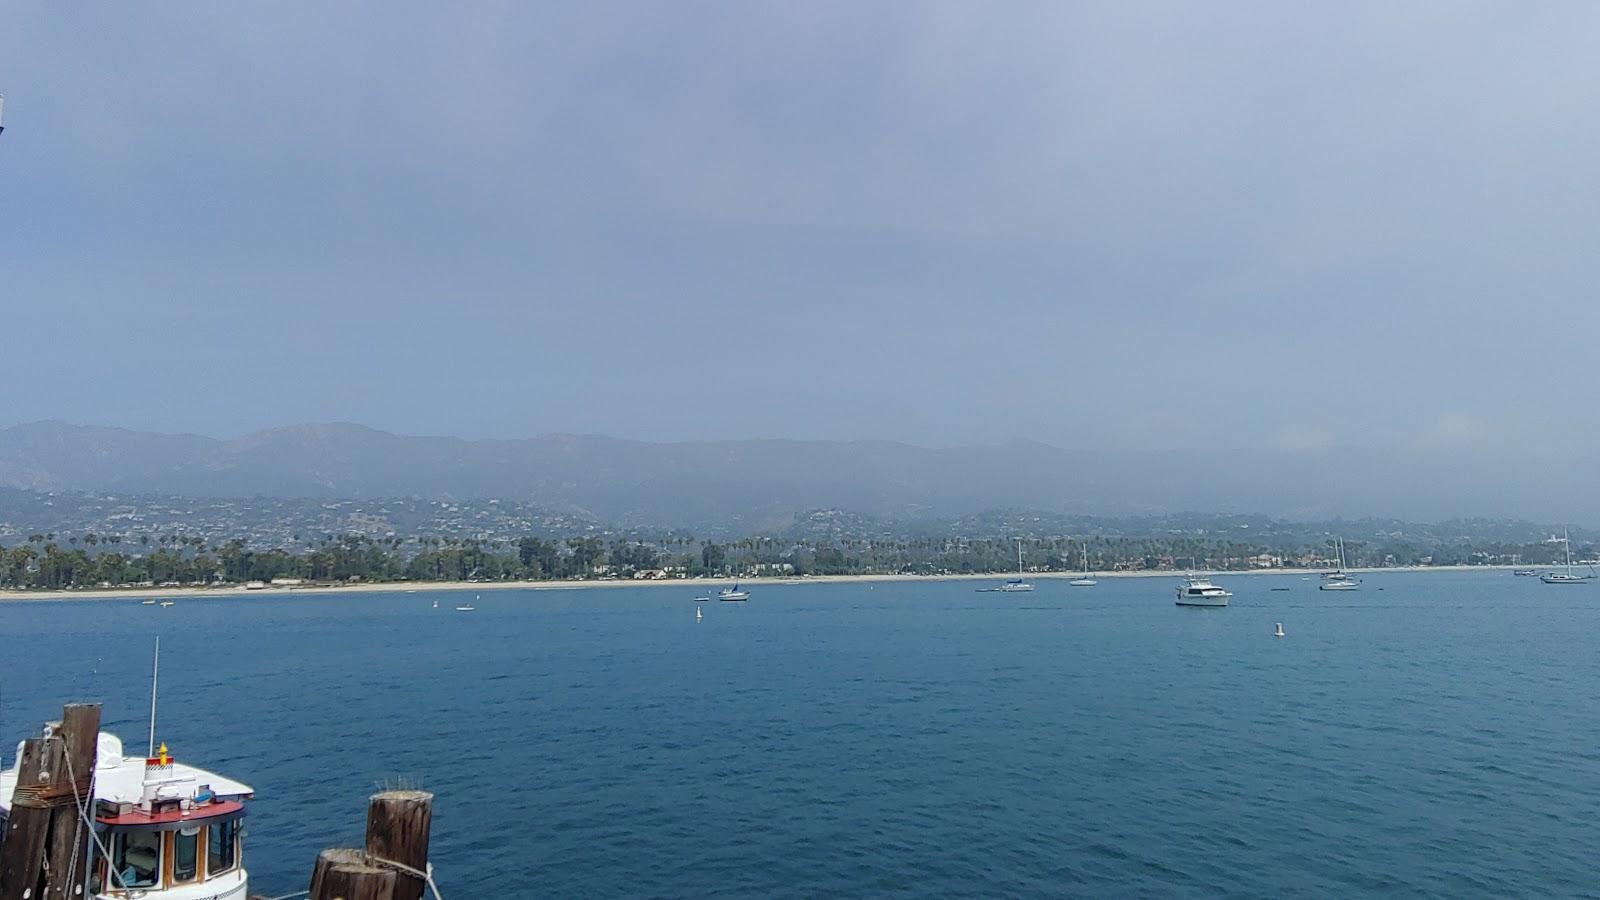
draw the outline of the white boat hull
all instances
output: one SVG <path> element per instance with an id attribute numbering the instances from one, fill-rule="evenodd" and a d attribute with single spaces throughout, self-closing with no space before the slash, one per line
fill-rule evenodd
<path id="1" fill-rule="evenodd" d="M 1030 592 L 1034 590 L 1033 584 L 1011 584 L 1009 583 L 998 589 L 1002 592 Z"/>
<path id="2" fill-rule="evenodd" d="M 1227 607 L 1231 596 L 1226 594 L 1219 596 L 1179 596 L 1176 601 L 1176 605 L 1200 607 Z"/>
<path id="3" fill-rule="evenodd" d="M 1329 582 L 1319 585 L 1319 589 L 1325 591 L 1355 591 L 1360 589 L 1359 584 L 1351 582 Z"/>
<path id="4" fill-rule="evenodd" d="M 130 896 L 141 897 L 145 900 L 245 900 L 248 896 L 248 876 L 241 868 L 236 881 L 231 874 L 205 881 L 163 888 L 152 888 L 125 892 L 93 894 L 96 900 L 126 900 Z"/>

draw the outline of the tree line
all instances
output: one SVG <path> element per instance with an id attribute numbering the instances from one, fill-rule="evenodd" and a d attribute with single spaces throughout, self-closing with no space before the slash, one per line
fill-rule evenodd
<path id="1" fill-rule="evenodd" d="M 55 534 L 37 534 L 10 548 L 0 546 L 0 588 L 58 589 L 150 585 L 227 585 L 286 578 L 317 582 L 483 581 L 658 577 L 1002 573 L 1015 570 L 1017 541 L 1006 537 L 971 538 L 791 539 L 753 537 L 731 542 L 700 541 L 679 536 L 650 540 L 589 535 L 555 539 L 528 536 L 517 540 L 327 536 L 295 548 L 252 549 L 242 538 L 216 544 L 179 534 L 135 542 L 90 534 L 58 540 Z M 1329 565 L 1333 544 L 1278 547 L 1198 536 L 1110 537 L 1087 538 L 1090 570 L 1216 570 Z M 1346 541 L 1348 564 L 1355 567 L 1482 564 L 1552 565 L 1563 557 L 1560 544 L 1447 544 L 1424 546 L 1394 541 Z M 1023 538 L 1024 567 L 1033 572 L 1071 572 L 1082 567 L 1080 538 Z M 1594 546 L 1574 547 L 1575 556 L 1592 557 Z"/>

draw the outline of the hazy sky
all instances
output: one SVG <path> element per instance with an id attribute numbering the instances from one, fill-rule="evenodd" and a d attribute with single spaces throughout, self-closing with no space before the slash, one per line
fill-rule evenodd
<path id="1" fill-rule="evenodd" d="M 1067 446 L 1167 447 L 1198 439 L 1214 446 L 1474 448 L 1518 457 L 1600 438 L 1593 407 L 1600 315 L 1600 5 L 1589 3 L 867 3 L 141 4 L 118 6 L 11 2 L 0 20 L 0 330 L 0 426 L 41 418 L 228 436 L 293 421 L 351 420 L 401 432 L 510 437 L 566 430 L 658 439 L 784 436 L 976 443 L 1025 436 Z"/>

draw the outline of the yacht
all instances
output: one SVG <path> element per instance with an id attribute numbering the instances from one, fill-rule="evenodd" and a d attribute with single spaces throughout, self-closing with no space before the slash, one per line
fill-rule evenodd
<path id="1" fill-rule="evenodd" d="M 1093 578 L 1089 570 L 1087 552 L 1087 542 L 1082 542 L 1082 559 L 1083 573 L 1081 576 L 1070 581 L 1068 585 L 1075 586 L 1096 586 L 1097 580 Z"/>
<path id="2" fill-rule="evenodd" d="M 1572 562 L 1568 532 L 1565 528 L 1562 539 L 1565 551 L 1565 564 L 1563 572 L 1546 572 L 1539 576 L 1542 582 L 1548 584 L 1586 584 L 1592 576 L 1575 575 L 1572 571 Z"/>
<path id="3" fill-rule="evenodd" d="M 1359 590 L 1360 581 L 1345 571 L 1345 553 L 1342 537 L 1336 539 L 1338 563 L 1335 571 L 1322 573 L 1319 589 L 1325 591 L 1352 591 Z"/>
<path id="4" fill-rule="evenodd" d="M 741 589 L 738 581 L 736 580 L 733 586 L 721 589 L 716 596 L 719 601 L 727 601 L 738 602 L 747 601 L 750 596 L 749 592 Z"/>
<path id="5" fill-rule="evenodd" d="M 1233 594 L 1213 584 L 1205 575 L 1191 575 L 1177 589 L 1176 605 L 1210 607 L 1226 607 Z"/>
<path id="6" fill-rule="evenodd" d="M 1017 542 L 1018 558 L 1018 577 L 1007 581 L 998 589 L 1003 592 L 1030 592 L 1034 590 L 1033 584 L 1027 581 L 1023 576 L 1022 539 L 1018 538 Z"/>

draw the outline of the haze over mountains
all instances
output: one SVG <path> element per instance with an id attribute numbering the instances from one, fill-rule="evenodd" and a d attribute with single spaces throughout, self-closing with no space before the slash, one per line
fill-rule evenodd
<path id="1" fill-rule="evenodd" d="M 972 447 L 930 448 L 880 441 L 757 440 L 653 443 L 600 436 L 552 434 L 521 440 L 472 440 L 398 435 L 349 424 L 308 424 L 265 430 L 232 440 L 42 422 L 0 429 L 0 486 L 31 490 L 166 494 L 195 497 L 400 498 L 514 499 L 614 523 L 677 527 L 762 528 L 790 519 L 796 511 L 828 507 L 893 518 L 949 517 L 1002 508 L 1099 515 L 1130 515 L 1184 511 L 1247 512 L 1301 519 L 1374 515 L 1434 520 L 1458 515 L 1521 516 L 1551 521 L 1587 522 L 1598 498 L 1596 486 L 1481 455 L 1340 450 L 1242 452 L 1208 445 L 1139 452 L 1074 451 L 1024 440 Z"/>

